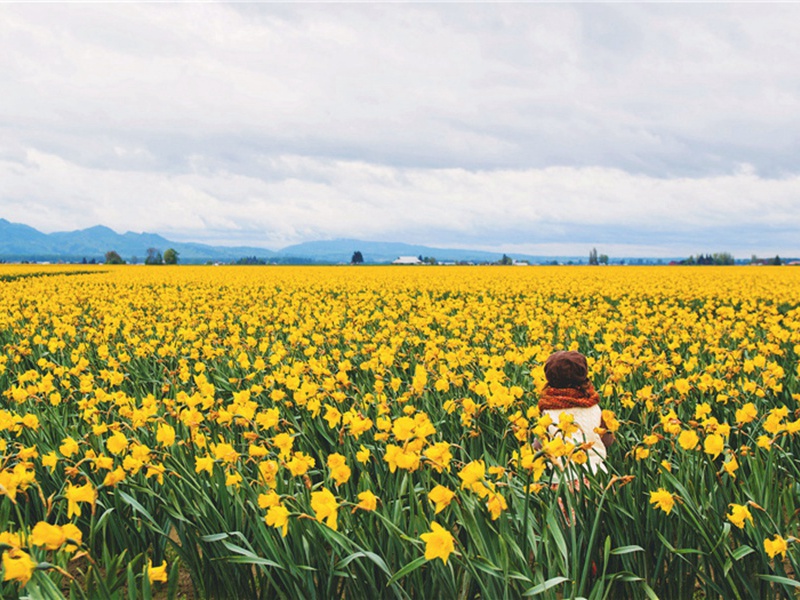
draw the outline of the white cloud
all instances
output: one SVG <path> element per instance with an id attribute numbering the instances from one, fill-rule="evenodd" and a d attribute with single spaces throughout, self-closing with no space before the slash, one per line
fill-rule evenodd
<path id="1" fill-rule="evenodd" d="M 662 253 L 731 249 L 733 235 L 742 253 L 771 243 L 799 255 L 785 230 L 799 225 L 800 46 L 795 30 L 800 4 L 700 4 L 298 5 L 202 4 L 13 4 L 0 6 L 0 77 L 12 85 L 0 99 L 0 216 L 50 231 L 104 224 L 119 230 L 152 231 L 198 241 L 261 244 L 273 247 L 316 238 L 359 237 L 457 245 L 556 248 L 553 244 L 602 243 Z"/>
<path id="2" fill-rule="evenodd" d="M 634 249 L 649 248 L 654 255 L 673 255 L 677 252 L 731 251 L 744 256 L 764 248 L 766 243 L 785 242 L 780 233 L 800 229 L 800 176 L 768 180 L 745 168 L 731 175 L 670 179 L 630 174 L 618 169 L 558 167 L 520 170 L 487 170 L 395 168 L 354 161 L 336 161 L 293 156 L 268 159 L 271 174 L 265 179 L 229 173 L 175 175 L 89 168 L 31 150 L 26 163 L 0 162 L 0 176 L 12 201 L 4 201 L 17 220 L 47 231 L 83 228 L 101 222 L 119 231 L 156 231 L 179 240 L 208 239 L 216 243 L 261 245 L 275 249 L 304 240 L 338 238 L 391 239 L 438 245 L 461 245 L 532 250 L 570 244 L 577 249 L 592 244 Z M 777 232 L 778 238 L 761 241 L 741 238 L 741 229 Z"/>

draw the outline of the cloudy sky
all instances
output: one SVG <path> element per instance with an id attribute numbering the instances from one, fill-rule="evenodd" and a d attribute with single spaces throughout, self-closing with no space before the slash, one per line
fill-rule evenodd
<path id="1" fill-rule="evenodd" d="M 559 4 L 301 4 L 21 3 L 0 6 L 0 217 L 52 233 L 103 224 L 119 232 L 155 232 L 174 240 L 278 248 L 303 241 L 351 238 L 540 254 L 585 255 L 594 246 L 610 256 L 675 256 L 724 250 L 738 257 L 800 254 L 800 4 Z"/>

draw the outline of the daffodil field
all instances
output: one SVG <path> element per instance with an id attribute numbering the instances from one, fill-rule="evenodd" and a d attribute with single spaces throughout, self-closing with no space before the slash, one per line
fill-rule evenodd
<path id="1" fill-rule="evenodd" d="M 509 598 L 798 598 L 800 479 L 800 269 L 727 267 L 142 267 L 0 265 L 0 541 L 4 598 L 500 599 Z M 583 470 L 587 449 L 546 434 L 549 423 L 536 406 L 545 383 L 542 363 L 554 349 L 574 349 L 586 354 L 607 427 L 617 435 L 606 460 L 607 473 Z M 552 475 L 562 468 L 581 473 L 576 486 Z"/>

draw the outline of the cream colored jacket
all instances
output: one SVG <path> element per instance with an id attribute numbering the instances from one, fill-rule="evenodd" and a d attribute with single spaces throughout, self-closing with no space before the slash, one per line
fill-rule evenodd
<path id="1" fill-rule="evenodd" d="M 594 474 L 599 470 L 606 472 L 604 462 L 607 455 L 606 448 L 599 433 L 595 431 L 601 424 L 602 411 L 599 405 L 586 408 L 582 407 L 561 409 L 545 410 L 541 413 L 549 415 L 553 423 L 547 430 L 551 437 L 561 434 L 557 427 L 561 413 L 571 414 L 578 429 L 569 436 L 565 436 L 564 441 L 579 445 L 587 443 L 592 445 L 587 449 L 588 460 L 584 468 L 588 465 L 588 469 Z"/>

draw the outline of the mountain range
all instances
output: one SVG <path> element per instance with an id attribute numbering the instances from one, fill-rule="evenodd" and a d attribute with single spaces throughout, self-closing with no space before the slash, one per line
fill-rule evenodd
<path id="1" fill-rule="evenodd" d="M 233 247 L 171 241 L 158 234 L 128 232 L 120 235 L 108 227 L 100 225 L 80 230 L 45 234 L 32 227 L 0 218 L 0 261 L 41 261 L 60 262 L 103 261 L 106 252 L 114 250 L 127 262 L 143 262 L 149 248 L 154 248 L 163 253 L 168 247 L 177 250 L 180 263 L 233 262 L 242 259 L 254 258 L 259 261 L 281 263 L 313 263 L 328 264 L 349 263 L 354 253 L 360 251 L 366 263 L 388 263 L 401 256 L 414 256 L 433 257 L 439 262 L 497 262 L 504 254 L 478 250 L 448 249 L 401 243 L 367 241 L 351 239 L 306 242 L 274 251 L 258 247 L 243 246 Z M 548 262 L 554 259 L 581 260 L 575 257 L 553 257 L 514 255 L 514 259 L 535 262 Z"/>

